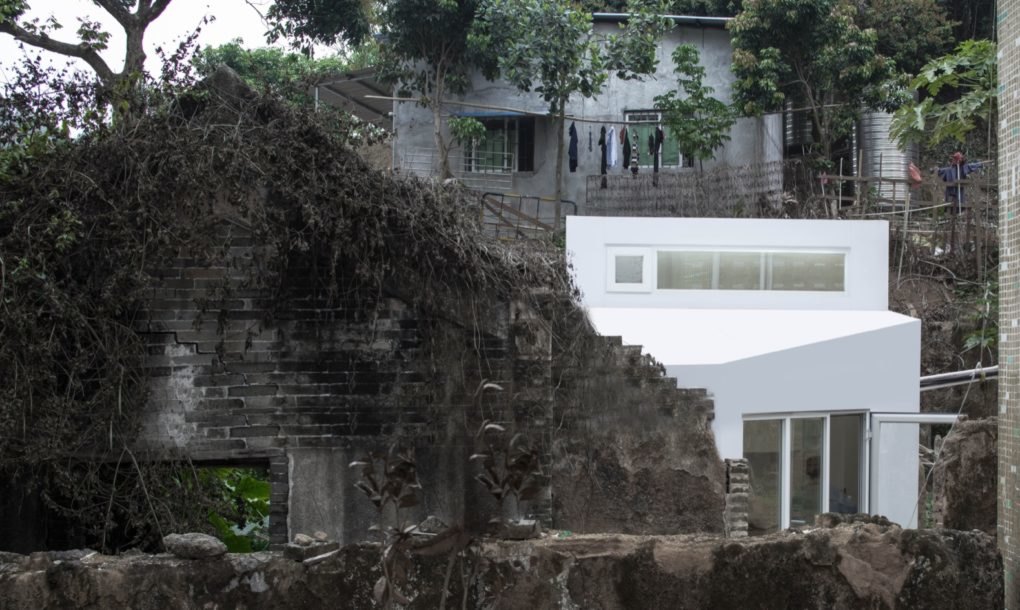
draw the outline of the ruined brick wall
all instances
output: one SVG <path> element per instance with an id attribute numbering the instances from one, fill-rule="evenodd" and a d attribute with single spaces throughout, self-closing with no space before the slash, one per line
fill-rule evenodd
<path id="1" fill-rule="evenodd" d="M 480 530 L 502 509 L 473 478 L 478 465 L 467 460 L 476 449 L 475 430 L 487 418 L 529 435 L 541 454 L 543 492 L 524 511 L 548 525 L 583 531 L 666 533 L 722 530 L 723 472 L 710 429 L 712 402 L 703 392 L 680 390 L 641 349 L 594 335 L 568 297 L 545 289 L 510 302 L 482 298 L 450 302 L 439 311 L 421 311 L 399 296 L 399 285 L 372 302 L 350 296 L 327 299 L 311 267 L 289 270 L 280 302 L 271 303 L 265 290 L 246 287 L 244 268 L 255 246 L 243 227 L 224 227 L 224 239 L 232 259 L 218 267 L 185 258 L 158 270 L 144 316 L 135 325 L 147 343 L 151 395 L 141 443 L 157 459 L 165 449 L 183 453 L 200 464 L 252 464 L 268 468 L 271 485 L 270 539 L 278 544 L 297 534 L 321 530 L 343 543 L 365 539 L 376 516 L 368 500 L 353 488 L 357 475 L 347 464 L 394 442 L 414 448 L 423 487 L 415 518 L 430 514 Z M 502 391 L 477 392 L 484 382 L 500 385 Z M 589 353 L 581 339 L 607 348 Z"/>
<path id="2" fill-rule="evenodd" d="M 1020 235 L 1020 191 L 1017 186 L 1017 174 L 1020 169 L 1020 53 L 1020 0 L 1000 0 L 997 7 L 998 59 L 998 109 L 1000 122 L 998 127 L 999 225 L 1000 234 L 999 305 L 999 348 L 998 519 L 998 538 L 1004 561 L 1006 606 L 1014 610 L 1020 607 L 1020 508 L 1020 472 L 1020 340 Z"/>
<path id="3" fill-rule="evenodd" d="M 686 532 L 723 532 L 725 472 L 710 428 L 715 408 L 704 390 L 678 389 L 675 378 L 665 376 L 664 367 L 636 345 L 623 345 L 620 337 L 594 337 L 583 347 L 583 359 L 558 358 L 554 364 L 556 395 L 554 408 L 557 433 L 552 435 L 552 486 L 556 526 L 576 532 L 620 532 L 638 534 L 666 534 Z M 554 317 L 560 328 L 556 336 L 571 335 L 568 329 L 575 314 L 562 308 Z"/>
<path id="4" fill-rule="evenodd" d="M 140 444 L 158 459 L 167 449 L 186 455 L 199 464 L 249 464 L 269 468 L 271 487 L 270 539 L 279 544 L 297 532 L 321 529 L 340 541 L 362 538 L 375 517 L 368 501 L 352 491 L 356 479 L 346 465 L 371 450 L 384 450 L 393 438 L 419 444 L 423 471 L 441 476 L 424 477 L 431 488 L 449 488 L 449 494 L 432 493 L 422 509 L 457 519 L 463 512 L 464 474 L 464 442 L 451 443 L 443 428 L 434 426 L 436 408 L 470 401 L 461 388 L 447 389 L 444 372 L 433 371 L 424 337 L 444 324 L 432 320 L 430 331 L 423 331 L 421 316 L 399 298 L 385 297 L 368 304 L 362 296 L 327 299 L 310 267 L 291 269 L 284 283 L 287 296 L 274 307 L 266 290 L 243 287 L 248 274 L 243 269 L 254 248 L 246 230 L 232 225 L 223 229 L 231 257 L 223 266 L 210 267 L 202 260 L 183 258 L 158 270 L 143 314 L 135 326 L 147 344 L 150 398 Z M 505 328 L 498 321 L 485 326 L 503 336 L 468 336 L 459 328 L 452 334 L 469 345 L 479 364 L 474 368 L 481 377 L 500 378 L 500 370 L 509 370 Z"/>

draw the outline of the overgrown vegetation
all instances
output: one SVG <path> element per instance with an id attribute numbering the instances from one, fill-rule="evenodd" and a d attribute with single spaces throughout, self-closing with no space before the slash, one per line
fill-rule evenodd
<path id="1" fill-rule="evenodd" d="M 400 296 L 423 307 L 440 307 L 445 299 L 474 293 L 512 294 L 519 286 L 567 283 L 563 265 L 537 251 L 512 248 L 484 240 L 459 193 L 411 180 L 394 180 L 368 167 L 350 147 L 363 145 L 365 134 L 345 115 L 313 112 L 259 96 L 222 72 L 216 84 L 182 91 L 148 92 L 147 112 L 130 125 L 80 120 L 77 138 L 60 129 L 80 100 L 71 97 L 52 101 L 47 123 L 29 123 L 32 99 L 27 88 L 8 89 L 5 101 L 25 101 L 25 113 L 11 112 L 5 122 L 5 170 L 0 179 L 0 371 L 8 381 L 0 389 L 0 471 L 30 479 L 54 505 L 64 500 L 75 520 L 106 532 L 120 525 L 105 521 L 107 499 L 158 529 L 167 520 L 152 504 L 199 504 L 193 496 L 177 493 L 174 485 L 190 485 L 183 475 L 143 494 L 125 489 L 95 468 L 82 475 L 79 464 L 117 463 L 138 470 L 143 481 L 146 460 L 117 461 L 137 434 L 146 392 L 140 367 L 146 351 L 132 327 L 155 273 L 177 257 L 195 257 L 214 264 L 227 256 L 216 236 L 217 222 L 227 217 L 249 225 L 260 252 L 247 270 L 249 287 L 262 287 L 282 304 L 286 297 L 285 273 L 296 260 L 317 262 L 321 292 L 328 297 L 357 292 L 368 300 L 393 288 L 390 278 L 400 276 Z M 205 511 L 179 507 L 166 513 L 192 516 L 204 523 Z M 210 294 L 209 311 L 215 311 L 218 294 Z"/>

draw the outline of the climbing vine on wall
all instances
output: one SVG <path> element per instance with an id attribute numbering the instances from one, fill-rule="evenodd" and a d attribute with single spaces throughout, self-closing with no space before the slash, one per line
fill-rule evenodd
<path id="1" fill-rule="evenodd" d="M 113 124 L 74 105 L 84 98 L 59 98 L 32 115 L 43 102 L 28 96 L 19 102 L 22 113 L 8 113 L 0 123 L 0 149 L 5 149 L 0 178 L 0 372 L 6 381 L 0 387 L 0 471 L 33 481 L 51 503 L 61 505 L 72 519 L 112 528 L 103 499 L 123 491 L 110 481 L 130 470 L 143 482 L 146 459 L 119 459 L 137 433 L 146 393 L 140 366 L 146 352 L 132 326 L 143 300 L 159 282 L 159 270 L 180 256 L 221 263 L 227 256 L 216 229 L 225 219 L 249 228 L 258 254 L 245 269 L 247 287 L 264 288 L 278 309 L 287 302 L 286 270 L 311 262 L 318 271 L 319 290 L 327 298 L 371 298 L 392 292 L 421 307 L 442 309 L 444 302 L 469 294 L 509 295 L 529 285 L 567 285 L 565 269 L 557 256 L 483 240 L 469 205 L 457 189 L 390 176 L 369 167 L 355 151 L 371 142 L 369 130 L 347 115 L 300 109 L 254 93 L 226 71 L 217 73 L 200 86 L 146 91 L 145 113 Z M 131 488 L 135 500 L 115 504 L 157 523 L 166 519 L 154 505 L 170 499 L 181 485 L 201 486 L 178 477 Z M 85 469 L 92 475 L 83 480 L 81 463 L 119 466 Z M 8 101 L 25 91 L 8 89 L 2 96 Z M 218 294 L 211 294 L 208 308 L 213 318 Z M 82 118 L 71 129 L 65 117 Z"/>

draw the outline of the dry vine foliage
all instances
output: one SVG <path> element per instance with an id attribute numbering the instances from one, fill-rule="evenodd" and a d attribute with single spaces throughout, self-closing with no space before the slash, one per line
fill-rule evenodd
<path id="1" fill-rule="evenodd" d="M 160 474 L 129 453 L 147 392 L 140 368 L 145 348 L 130 327 L 157 269 L 178 258 L 197 258 L 213 264 L 226 260 L 228 250 L 217 238 L 217 226 L 226 217 L 249 227 L 259 254 L 247 269 L 249 287 L 262 288 L 284 305 L 286 270 L 314 264 L 324 296 L 369 299 L 394 290 L 420 307 L 440 309 L 454 300 L 474 294 L 514 296 L 529 286 L 570 286 L 562 256 L 531 247 L 507 246 L 482 237 L 475 214 L 456 188 L 394 177 L 370 168 L 354 150 L 370 139 L 365 127 L 335 113 L 313 113 L 252 92 L 223 70 L 198 87 L 158 98 L 142 116 L 110 124 L 98 122 L 76 137 L 37 147 L 0 170 L 0 376 L 0 472 L 39 486 L 52 505 L 60 507 L 93 540 L 129 521 L 133 524 L 204 518 L 195 505 L 201 482 L 186 469 Z M 143 484 L 124 485 L 127 470 Z"/>

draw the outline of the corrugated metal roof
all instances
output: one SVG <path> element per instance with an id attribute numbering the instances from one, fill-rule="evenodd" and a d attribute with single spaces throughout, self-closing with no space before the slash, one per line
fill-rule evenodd
<path id="1" fill-rule="evenodd" d="M 391 88 L 376 79 L 374 67 L 347 73 L 321 83 L 317 86 L 319 102 L 341 108 L 353 114 L 362 120 L 384 128 L 388 130 L 392 128 L 392 101 L 365 98 L 366 95 L 387 96 L 391 95 Z"/>

